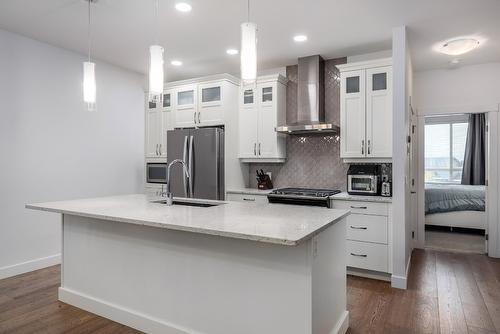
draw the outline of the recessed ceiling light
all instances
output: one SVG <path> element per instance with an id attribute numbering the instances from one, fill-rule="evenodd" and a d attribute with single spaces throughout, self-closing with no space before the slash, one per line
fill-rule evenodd
<path id="1" fill-rule="evenodd" d="M 297 42 L 302 42 L 307 41 L 308 37 L 305 35 L 297 35 L 293 37 L 294 41 Z"/>
<path id="2" fill-rule="evenodd" d="M 240 52 L 236 49 L 227 49 L 226 52 L 227 54 L 232 55 L 236 55 Z"/>
<path id="3" fill-rule="evenodd" d="M 440 43 L 438 51 L 444 54 L 451 55 L 461 55 L 471 51 L 478 47 L 482 43 L 478 39 L 472 38 L 458 38 Z"/>
<path id="4" fill-rule="evenodd" d="M 188 3 L 182 2 L 178 2 L 180 3 L 176 3 L 175 7 L 178 11 L 183 12 L 190 12 L 192 10 L 192 6 Z"/>
<path id="5" fill-rule="evenodd" d="M 172 65 L 177 66 L 181 66 L 183 64 L 182 61 L 176 60 L 172 60 L 171 63 Z"/>

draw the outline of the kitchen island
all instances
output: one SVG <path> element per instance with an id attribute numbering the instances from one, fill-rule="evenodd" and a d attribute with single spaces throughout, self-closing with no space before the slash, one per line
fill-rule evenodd
<path id="1" fill-rule="evenodd" d="M 350 211 L 279 204 L 258 205 L 243 203 L 196 200 L 181 200 L 171 207 L 153 200 L 143 195 L 120 196 L 25 205 L 28 209 L 62 213 L 62 260 L 59 300 L 148 333 L 201 333 L 210 334 L 259 333 L 316 334 L 345 333 L 348 326 L 346 299 L 345 219 Z"/>

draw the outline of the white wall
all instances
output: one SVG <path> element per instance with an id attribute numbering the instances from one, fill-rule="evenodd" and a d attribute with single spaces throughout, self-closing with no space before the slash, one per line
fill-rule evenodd
<path id="1" fill-rule="evenodd" d="M 82 100 L 82 62 L 86 57 L 53 46 L 0 30 L 0 151 L 1 157 L 0 180 L 0 278 L 57 262 L 60 251 L 60 219 L 58 215 L 27 210 L 23 206 L 28 203 L 117 194 L 141 192 L 143 181 L 144 122 L 143 99 L 143 76 L 117 67 L 98 62 L 96 66 L 97 88 L 97 112 L 86 112 Z"/>
<path id="2" fill-rule="evenodd" d="M 448 113 L 466 113 L 475 112 L 496 111 L 500 102 L 500 63 L 491 63 L 487 64 L 483 64 L 460 67 L 455 69 L 447 69 L 424 71 L 415 73 L 415 102 L 419 115 L 439 114 Z"/>
<path id="3" fill-rule="evenodd" d="M 392 287 L 406 288 L 409 263 L 412 248 L 411 235 L 410 202 L 409 171 L 409 157 L 407 153 L 406 139 L 409 132 L 410 111 L 409 107 L 412 91 L 412 68 L 407 36 L 406 26 L 401 26 L 393 29 L 393 111 L 393 187 L 393 264 Z"/>

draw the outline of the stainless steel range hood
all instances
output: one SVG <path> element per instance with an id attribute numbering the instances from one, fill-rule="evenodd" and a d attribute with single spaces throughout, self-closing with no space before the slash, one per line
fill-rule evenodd
<path id="1" fill-rule="evenodd" d="M 297 100 L 297 107 L 296 111 L 287 109 L 286 124 L 276 127 L 276 132 L 291 134 L 301 134 L 315 132 L 330 132 L 339 133 L 339 126 L 329 123 L 325 123 L 325 103 L 324 70 L 324 61 L 320 55 L 304 57 L 298 59 L 298 82 L 297 87 L 298 91 Z M 289 121 L 294 119 L 294 123 Z"/>

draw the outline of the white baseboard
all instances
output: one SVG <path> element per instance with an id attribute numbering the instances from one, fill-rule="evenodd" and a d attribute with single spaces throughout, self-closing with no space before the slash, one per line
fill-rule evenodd
<path id="1" fill-rule="evenodd" d="M 391 274 L 387 273 L 372 271 L 358 268 L 348 267 L 347 270 L 347 274 L 349 275 L 379 280 L 390 282 L 391 280 Z"/>
<path id="2" fill-rule="evenodd" d="M 407 282 L 411 265 L 411 261 L 412 253 L 411 253 L 407 263 L 406 266 L 405 276 L 401 276 L 393 275 L 391 277 L 391 286 L 394 288 L 402 289 L 406 290 L 407 288 Z"/>
<path id="3" fill-rule="evenodd" d="M 14 276 L 28 272 L 40 269 L 59 264 L 61 263 L 61 254 L 56 254 L 50 256 L 36 259 L 8 266 L 2 267 L 0 269 L 0 279 L 2 279 Z"/>
<path id="4" fill-rule="evenodd" d="M 139 312 L 111 303 L 77 292 L 67 288 L 59 287 L 59 300 L 87 311 L 147 333 L 170 334 L 202 334 L 202 333 L 178 326 Z"/>
<path id="5" fill-rule="evenodd" d="M 334 328 L 330 333 L 331 334 L 345 334 L 347 331 L 349 327 L 349 313 L 348 311 L 344 311 L 341 318 L 338 322 Z"/>

